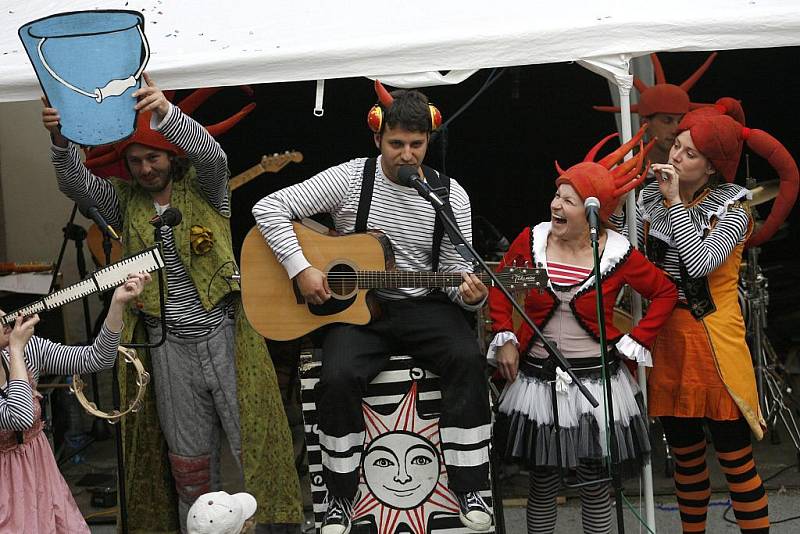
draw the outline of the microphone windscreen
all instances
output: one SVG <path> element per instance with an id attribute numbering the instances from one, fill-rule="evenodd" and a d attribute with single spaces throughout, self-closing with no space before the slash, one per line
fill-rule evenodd
<path id="1" fill-rule="evenodd" d="M 410 187 L 412 182 L 413 178 L 419 179 L 416 166 L 410 165 L 403 165 L 398 167 L 397 179 L 399 184 Z"/>
<path id="2" fill-rule="evenodd" d="M 599 200 L 595 197 L 591 196 L 593 197 L 587 197 L 584 202 L 584 205 L 585 209 L 594 208 L 599 210 L 601 206 Z"/>
<path id="3" fill-rule="evenodd" d="M 161 216 L 161 219 L 164 225 L 172 227 L 177 226 L 182 220 L 182 214 L 179 209 L 172 207 L 168 207 Z"/>

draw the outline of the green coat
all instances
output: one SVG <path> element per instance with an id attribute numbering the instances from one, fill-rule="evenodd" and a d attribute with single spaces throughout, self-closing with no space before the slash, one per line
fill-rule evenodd
<path id="1" fill-rule="evenodd" d="M 301 523 L 303 519 L 299 482 L 294 464 L 292 442 L 272 362 L 263 339 L 249 324 L 242 309 L 237 286 L 223 277 L 237 270 L 233 257 L 228 218 L 222 215 L 207 202 L 197 186 L 193 167 L 183 179 L 173 183 L 171 204 L 183 213 L 182 223 L 174 228 L 175 244 L 181 258 L 195 284 L 204 306 L 209 309 L 230 293 L 235 291 L 238 304 L 236 314 L 236 359 L 245 490 L 254 495 L 258 502 L 257 523 Z M 122 419 L 129 531 L 134 532 L 178 532 L 177 496 L 168 461 L 166 444 L 161 433 L 152 388 L 148 388 L 140 410 Z M 123 247 L 126 256 L 154 243 L 153 229 L 148 222 L 154 213 L 153 201 L 147 192 L 127 182 L 113 180 L 124 216 Z M 126 312 L 123 340 L 143 341 L 147 335 L 139 315 L 131 309 Z M 211 231 L 214 244 L 202 254 L 192 250 L 190 234 L 192 225 L 200 225 Z M 150 315 L 160 316 L 157 284 L 154 280 L 141 295 L 139 307 Z M 120 386 L 123 402 L 136 391 L 135 376 L 120 365 Z M 152 373 L 149 351 L 137 350 L 146 370 Z"/>

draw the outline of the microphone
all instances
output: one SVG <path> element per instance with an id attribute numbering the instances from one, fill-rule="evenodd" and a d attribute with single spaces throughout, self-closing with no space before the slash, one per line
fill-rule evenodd
<path id="1" fill-rule="evenodd" d="M 444 201 L 432 190 L 427 182 L 422 181 L 415 166 L 411 165 L 401 165 L 398 170 L 397 179 L 400 184 L 408 187 L 412 187 L 418 192 L 420 196 L 434 204 L 434 207 L 444 207 Z"/>
<path id="2" fill-rule="evenodd" d="M 176 207 L 169 207 L 160 215 L 156 215 L 148 222 L 155 227 L 160 228 L 164 226 L 173 227 L 177 226 L 182 220 L 182 213 Z"/>
<path id="3" fill-rule="evenodd" d="M 97 206 L 93 201 L 89 200 L 90 201 L 83 201 L 78 203 L 78 209 L 83 216 L 94 221 L 104 234 L 113 239 L 119 241 L 120 237 L 112 227 L 108 224 L 100 213 Z"/>
<path id="4" fill-rule="evenodd" d="M 590 230 L 590 238 L 592 242 L 597 242 L 598 240 L 600 224 L 599 214 L 600 208 L 600 203 L 598 199 L 592 196 L 585 199 L 584 206 Z"/>

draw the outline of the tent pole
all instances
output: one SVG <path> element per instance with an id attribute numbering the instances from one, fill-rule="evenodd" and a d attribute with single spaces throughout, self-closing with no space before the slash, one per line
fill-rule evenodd
<path id="1" fill-rule="evenodd" d="M 651 454 L 642 463 L 642 479 L 647 525 L 652 532 L 656 532 L 654 505 L 654 494 Z M 631 139 L 632 133 L 630 106 L 630 92 L 631 86 L 627 84 L 618 84 L 620 99 L 622 139 L 623 143 Z M 638 248 L 638 240 L 636 211 L 635 190 L 631 190 L 626 200 L 626 219 L 628 226 L 628 236 L 633 247 Z M 645 409 L 644 419 L 649 428 L 647 413 L 647 396 L 646 367 L 639 363 L 637 375 L 638 382 L 642 392 Z M 633 291 L 631 301 L 631 312 L 633 324 L 637 324 L 642 316 L 642 303 L 641 296 Z"/>

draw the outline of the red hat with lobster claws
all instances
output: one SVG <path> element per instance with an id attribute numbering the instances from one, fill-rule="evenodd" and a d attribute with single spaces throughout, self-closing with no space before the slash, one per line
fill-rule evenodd
<path id="1" fill-rule="evenodd" d="M 778 140 L 765 131 L 745 127 L 741 107 L 735 99 L 725 98 L 717 101 L 715 105 L 688 113 L 679 124 L 679 131 L 689 131 L 694 145 L 712 164 L 727 182 L 732 182 L 735 177 L 744 144 L 761 157 L 765 158 L 776 171 L 780 179 L 778 195 L 764 224 L 748 239 L 747 246 L 757 246 L 771 238 L 789 214 L 797 198 L 800 184 L 800 174 L 795 160 Z"/>
<path id="2" fill-rule="evenodd" d="M 642 167 L 645 157 L 653 145 L 654 140 L 643 147 L 641 140 L 646 128 L 645 124 L 632 139 L 598 161 L 594 161 L 598 152 L 611 138 L 616 137 L 617 133 L 606 136 L 589 151 L 583 161 L 564 171 L 556 161 L 556 166 L 559 176 L 556 180 L 556 186 L 563 184 L 570 184 L 582 199 L 595 196 L 600 202 L 600 217 L 603 222 L 608 222 L 609 216 L 614 212 L 620 198 L 641 183 L 647 174 L 648 162 Z M 637 155 L 620 164 L 624 157 L 637 144 L 640 148 Z"/>
<path id="3" fill-rule="evenodd" d="M 100 176 L 110 176 L 127 177 L 128 173 L 123 163 L 125 149 L 132 144 L 136 143 L 162 150 L 178 155 L 182 155 L 182 151 L 176 146 L 170 142 L 160 133 L 150 128 L 152 112 L 138 113 L 136 128 L 133 135 L 117 143 L 90 149 L 87 153 L 86 166 Z M 197 89 L 180 101 L 177 105 L 183 113 L 190 115 L 209 98 L 221 89 L 221 87 Z M 222 121 L 205 127 L 210 134 L 215 137 L 228 131 L 252 111 L 257 105 L 252 102 L 233 115 Z M 241 90 L 249 96 L 253 96 L 253 90 L 248 86 L 240 86 Z M 175 91 L 164 91 L 166 98 L 171 101 L 174 97 Z"/>
<path id="4" fill-rule="evenodd" d="M 666 82 L 664 71 L 659 59 L 655 53 L 650 55 L 654 68 L 655 84 L 650 86 L 635 76 L 633 81 L 640 94 L 639 103 L 631 106 L 631 112 L 638 113 L 643 117 L 648 117 L 656 113 L 677 114 L 682 115 L 692 110 L 709 104 L 694 103 L 690 101 L 688 92 L 706 71 L 717 55 L 714 51 L 706 60 L 692 75 L 679 85 L 670 84 Z M 607 112 L 619 112 L 620 108 L 616 106 L 593 106 L 595 110 Z"/>

